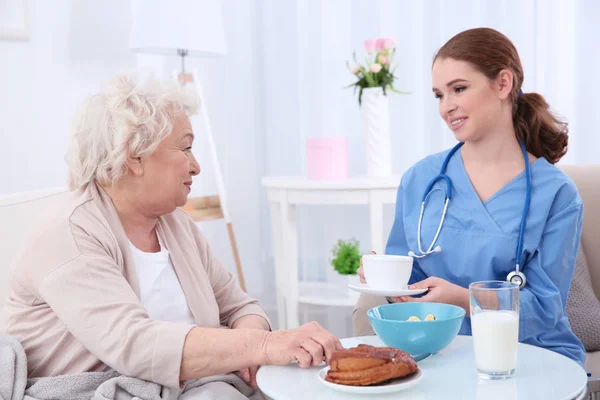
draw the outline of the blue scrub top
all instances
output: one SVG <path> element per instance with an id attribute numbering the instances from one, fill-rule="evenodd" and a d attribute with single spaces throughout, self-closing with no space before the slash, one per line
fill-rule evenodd
<path id="1" fill-rule="evenodd" d="M 520 292 L 519 341 L 555 351 L 576 361 L 583 366 L 586 355 L 583 344 L 572 331 L 565 312 L 565 308 L 576 259 L 582 227 L 583 204 L 575 185 L 564 173 L 543 158 L 539 158 L 531 165 L 532 183 L 531 206 L 527 217 L 522 256 L 522 269 L 528 282 Z M 453 193 L 437 244 L 443 251 L 415 260 L 410 283 L 415 283 L 429 277 L 438 277 L 465 288 L 472 282 L 484 280 L 506 280 L 507 274 L 514 270 L 518 237 L 526 193 L 526 177 L 524 171 L 485 202 L 480 200 L 468 176 L 459 150 L 451 159 L 445 172 L 452 182 Z M 395 218 L 386 249 L 386 254 L 406 255 L 411 250 L 418 254 L 417 227 L 423 193 L 431 179 L 438 175 L 443 162 L 450 150 L 427 157 L 416 164 L 403 175 L 398 191 Z M 422 223 L 421 240 L 424 251 L 430 246 L 440 221 L 446 188 L 445 182 L 440 180 L 434 186 L 435 191 L 428 198 Z M 459 334 L 471 335 L 470 319 L 465 318 Z"/>

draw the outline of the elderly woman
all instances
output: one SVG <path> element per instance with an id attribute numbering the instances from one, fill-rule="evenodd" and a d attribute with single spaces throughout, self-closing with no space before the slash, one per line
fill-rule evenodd
<path id="1" fill-rule="evenodd" d="M 194 138 L 189 116 L 196 112 L 197 98 L 176 86 L 149 80 L 138 84 L 128 77 L 122 76 L 113 80 L 105 91 L 87 99 L 76 121 L 68 156 L 70 199 L 41 222 L 14 263 L 9 299 L 2 313 L 0 328 L 20 341 L 28 357 L 28 377 L 46 377 L 112 369 L 122 374 L 179 389 L 183 381 L 240 371 L 243 378 L 252 383 L 257 366 L 268 364 L 284 365 L 296 359 L 301 367 L 317 365 L 341 345 L 335 337 L 314 322 L 292 330 L 271 332 L 268 317 L 258 304 L 237 286 L 233 277 L 216 257 L 193 221 L 177 207 L 185 204 L 194 178 L 201 170 L 191 151 Z"/>

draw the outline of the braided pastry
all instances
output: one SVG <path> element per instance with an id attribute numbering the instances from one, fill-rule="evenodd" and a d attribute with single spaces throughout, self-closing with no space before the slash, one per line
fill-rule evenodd
<path id="1" fill-rule="evenodd" d="M 333 383 L 354 386 L 366 386 L 381 383 L 391 379 L 405 377 L 413 374 L 418 371 L 418 366 L 410 354 L 399 349 L 388 347 L 378 347 L 362 344 L 354 348 L 339 350 L 334 352 L 330 360 L 330 368 L 325 378 L 328 381 Z"/>

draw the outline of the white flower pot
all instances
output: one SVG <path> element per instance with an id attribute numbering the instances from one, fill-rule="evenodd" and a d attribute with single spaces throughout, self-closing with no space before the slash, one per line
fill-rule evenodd
<path id="1" fill-rule="evenodd" d="M 388 99 L 381 87 L 375 87 L 373 88 L 364 88 L 362 96 L 362 111 L 364 130 L 366 142 L 366 155 L 368 175 L 381 177 L 392 175 L 391 156 L 390 123 L 389 104 Z"/>

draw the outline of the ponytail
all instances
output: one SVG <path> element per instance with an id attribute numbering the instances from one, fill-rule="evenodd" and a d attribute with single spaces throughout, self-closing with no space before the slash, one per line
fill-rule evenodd
<path id="1" fill-rule="evenodd" d="M 558 162 L 565 154 L 567 150 L 568 140 L 568 124 L 561 120 L 550 111 L 549 106 L 542 96 L 537 93 L 526 93 L 517 97 L 516 104 L 516 109 L 513 118 L 513 123 L 517 138 L 523 142 L 530 153 L 537 157 L 542 157 L 552 164 Z"/>

